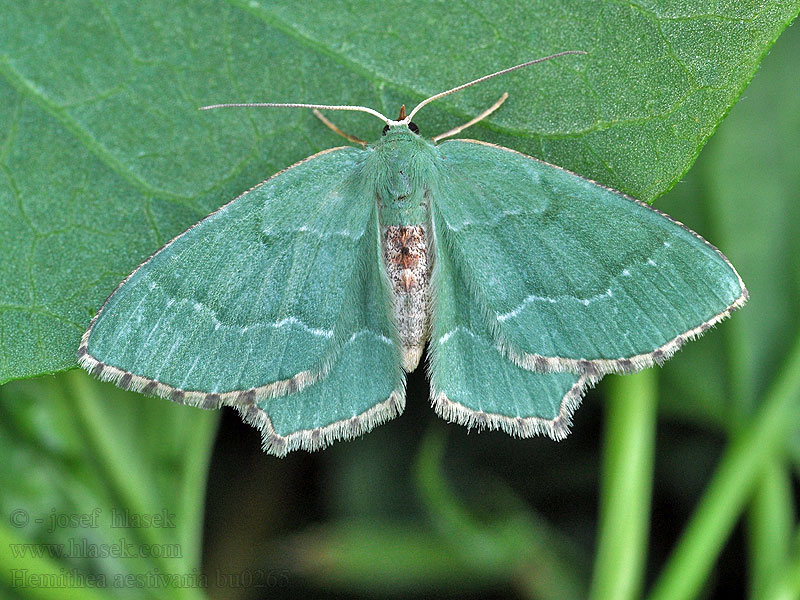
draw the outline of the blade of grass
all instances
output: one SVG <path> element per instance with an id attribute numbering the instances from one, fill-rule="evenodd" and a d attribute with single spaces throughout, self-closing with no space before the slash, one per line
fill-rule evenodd
<path id="1" fill-rule="evenodd" d="M 798 336 L 784 365 L 768 391 L 752 423 L 734 436 L 690 521 L 652 590 L 650 600 L 677 600 L 693 598 L 697 596 L 727 538 L 751 495 L 764 467 L 786 442 L 788 434 L 797 423 L 800 400 L 800 336 Z"/>
<path id="2" fill-rule="evenodd" d="M 649 530 L 657 404 L 657 373 L 653 368 L 634 375 L 609 378 L 608 393 L 606 404 L 606 426 L 603 465 L 603 480 L 600 502 L 599 535 L 590 599 L 597 600 L 607 599 L 624 600 L 640 597 L 644 578 Z"/>

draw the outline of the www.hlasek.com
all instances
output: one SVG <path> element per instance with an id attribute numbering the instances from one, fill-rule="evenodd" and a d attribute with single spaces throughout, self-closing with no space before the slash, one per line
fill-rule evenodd
<path id="1" fill-rule="evenodd" d="M 15 543 L 9 544 L 11 558 L 49 558 L 53 559 L 78 558 L 183 558 L 182 546 L 178 543 L 148 544 L 131 543 L 123 537 L 114 543 L 101 543 L 91 542 L 88 538 L 71 538 L 65 543 Z"/>

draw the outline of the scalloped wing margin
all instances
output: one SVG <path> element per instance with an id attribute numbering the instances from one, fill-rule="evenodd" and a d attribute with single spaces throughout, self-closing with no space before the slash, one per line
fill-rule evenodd
<path id="1" fill-rule="evenodd" d="M 598 379 L 589 374 L 559 373 L 542 373 L 523 368 L 508 359 L 492 337 L 483 312 L 476 306 L 467 290 L 462 270 L 454 260 L 450 237 L 441 227 L 440 217 L 434 212 L 431 227 L 436 255 L 432 278 L 433 300 L 433 326 L 429 345 L 428 366 L 431 383 L 432 407 L 443 418 L 473 429 L 499 429 L 517 437 L 529 437 L 543 433 L 558 441 L 568 435 L 573 413 L 579 405 L 584 391 Z"/>

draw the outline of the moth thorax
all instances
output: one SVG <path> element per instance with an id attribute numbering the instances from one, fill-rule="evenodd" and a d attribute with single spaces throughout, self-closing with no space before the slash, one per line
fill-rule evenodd
<path id="1" fill-rule="evenodd" d="M 410 226 L 387 226 L 384 230 L 384 262 L 394 295 L 394 316 L 402 344 L 404 369 L 409 372 L 415 369 L 421 357 L 428 334 L 429 316 L 429 293 L 430 267 L 425 226 L 420 225 Z"/>

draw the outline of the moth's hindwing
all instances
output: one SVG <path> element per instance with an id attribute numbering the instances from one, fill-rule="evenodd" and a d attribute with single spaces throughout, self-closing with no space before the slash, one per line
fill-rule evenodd
<path id="1" fill-rule="evenodd" d="M 567 436 L 573 412 L 579 404 L 584 390 L 594 379 L 586 374 L 536 372 L 524 369 L 509 361 L 491 334 L 483 311 L 473 303 L 461 269 L 452 256 L 453 249 L 438 217 L 433 216 L 436 258 L 432 281 L 434 292 L 433 327 L 429 345 L 432 401 L 435 411 L 444 418 L 470 427 L 500 429 L 517 436 L 524 437 L 545 433 L 556 440 Z"/>

